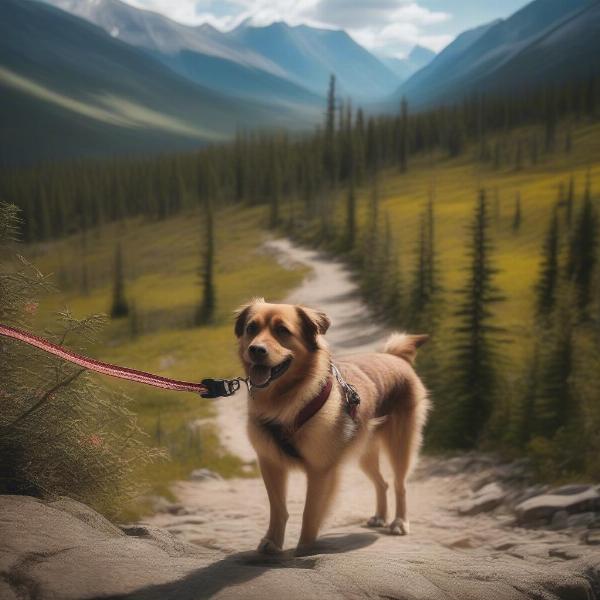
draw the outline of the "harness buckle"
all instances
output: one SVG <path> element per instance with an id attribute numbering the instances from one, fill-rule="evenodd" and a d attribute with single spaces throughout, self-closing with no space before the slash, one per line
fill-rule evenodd
<path id="1" fill-rule="evenodd" d="M 201 398 L 210 398 L 229 397 L 236 393 L 240 388 L 240 379 L 234 379 L 230 380 L 222 379 L 215 379 L 209 378 L 201 381 L 202 385 L 206 387 L 207 391 L 201 394 Z"/>

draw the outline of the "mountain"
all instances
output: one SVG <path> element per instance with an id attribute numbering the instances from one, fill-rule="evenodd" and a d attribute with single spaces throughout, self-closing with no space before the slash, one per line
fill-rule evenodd
<path id="1" fill-rule="evenodd" d="M 233 96 L 295 108 L 302 111 L 307 107 L 321 108 L 325 87 L 317 95 L 291 80 L 283 69 L 267 58 L 243 46 L 230 37 L 207 24 L 197 27 L 190 27 L 177 23 L 158 13 L 136 8 L 117 0 L 45 0 L 51 4 L 98 25 L 112 36 L 131 45 L 144 50 L 179 74 L 210 89 Z"/>
<path id="2" fill-rule="evenodd" d="M 0 133 L 2 140 L 0 162 L 4 163 L 76 156 L 153 152 L 195 147 L 207 142 L 229 139 L 238 127 L 250 128 L 293 124 L 295 115 L 267 105 L 233 99 L 192 83 L 141 51 L 113 37 L 94 25 L 48 5 L 28 0 L 1 0 L 0 5 L 0 94 L 2 105 L 0 116 Z"/>
<path id="3" fill-rule="evenodd" d="M 383 56 L 379 58 L 386 66 L 396 74 L 400 81 L 405 81 L 412 75 L 427 65 L 435 58 L 436 54 L 432 50 L 416 45 L 406 58 L 400 58 Z"/>
<path id="4" fill-rule="evenodd" d="M 545 73 L 544 78 L 554 78 L 553 65 L 544 55 L 543 50 L 534 52 L 534 48 L 542 49 L 549 35 L 564 27 L 569 27 L 573 37 L 573 25 L 569 22 L 582 11 L 592 10 L 598 3 L 591 0 L 535 0 L 505 20 L 498 20 L 462 34 L 436 57 L 430 64 L 403 83 L 394 96 L 394 104 L 400 96 L 405 96 L 414 107 L 460 99 L 464 94 L 475 90 L 504 89 L 516 82 L 513 73 L 521 72 L 522 84 L 542 80 L 540 74 Z M 577 23 L 587 41 L 586 50 L 591 53 L 594 49 L 594 36 L 593 23 L 580 18 Z M 560 51 L 563 55 L 561 62 L 572 66 L 576 61 L 575 54 L 570 46 L 564 46 Z M 521 61 L 527 64 L 526 74 L 522 73 Z M 591 54 L 586 59 L 593 62 L 596 58 Z M 530 62 L 535 55 L 536 61 Z"/>
<path id="5" fill-rule="evenodd" d="M 227 34 L 230 39 L 277 65 L 294 81 L 315 93 L 323 94 L 327 88 L 330 75 L 335 73 L 341 96 L 350 96 L 357 101 L 381 97 L 391 93 L 398 85 L 398 77 L 376 57 L 354 41 L 345 31 L 320 29 L 303 25 L 291 26 L 283 22 L 276 22 L 266 27 L 256 27 L 245 22 Z"/>

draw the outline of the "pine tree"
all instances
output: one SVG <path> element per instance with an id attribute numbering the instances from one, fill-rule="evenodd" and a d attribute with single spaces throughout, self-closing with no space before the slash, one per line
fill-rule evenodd
<path id="1" fill-rule="evenodd" d="M 110 311 L 111 318 L 121 318 L 127 316 L 129 313 L 129 307 L 125 293 L 125 286 L 124 269 L 121 242 L 116 245 L 113 279 L 113 286 L 112 303 Z"/>
<path id="2" fill-rule="evenodd" d="M 576 303 L 581 313 L 582 317 L 586 317 L 586 311 L 591 300 L 593 278 L 597 257 L 597 215 L 591 199 L 591 186 L 588 174 L 583 202 L 570 242 L 566 273 L 569 280 L 574 284 L 576 292 Z"/>
<path id="3" fill-rule="evenodd" d="M 406 172 L 407 168 L 408 152 L 408 104 L 404 96 L 401 101 L 400 116 L 400 125 L 398 145 L 399 145 L 399 167 L 401 172 Z"/>
<path id="4" fill-rule="evenodd" d="M 335 137 L 336 111 L 336 80 L 335 75 L 331 74 L 330 79 L 327 100 L 327 105 L 325 123 L 324 158 L 324 169 L 331 183 L 335 184 L 337 177 L 337 162 Z"/>
<path id="5" fill-rule="evenodd" d="M 571 318 L 564 307 L 560 312 L 557 323 L 551 335 L 545 336 L 545 351 L 542 360 L 541 374 L 536 408 L 537 434 L 550 438 L 561 428 L 566 427 L 570 418 L 576 413 L 576 401 L 571 378 L 574 369 L 573 338 L 573 330 Z"/>
<path id="6" fill-rule="evenodd" d="M 522 219 L 521 202 L 521 196 L 519 191 L 516 196 L 515 205 L 515 210 L 513 218 L 512 229 L 515 233 L 520 229 Z"/>
<path id="7" fill-rule="evenodd" d="M 549 316 L 553 310 L 556 302 L 556 298 L 558 282 L 559 260 L 559 231 L 557 211 L 554 210 L 546 236 L 544 243 L 538 283 L 536 285 L 536 314 L 540 319 Z"/>
<path id="8" fill-rule="evenodd" d="M 200 273 L 202 288 L 202 299 L 196 311 L 194 322 L 196 326 L 204 325 L 213 321 L 216 304 L 216 295 L 214 279 L 215 241 L 212 200 L 207 198 L 205 206 L 204 216 L 205 218 L 204 243 Z"/>
<path id="9" fill-rule="evenodd" d="M 354 248 L 356 240 L 356 198 L 354 182 L 354 178 L 351 176 L 349 191 L 348 189 L 346 212 L 346 221 L 345 246 L 346 250 L 351 252 Z"/>
<path id="10" fill-rule="evenodd" d="M 498 386 L 496 346 L 497 336 L 502 330 L 493 324 L 492 306 L 503 300 L 492 280 L 498 271 L 492 265 L 492 247 L 489 231 L 490 225 L 486 198 L 483 189 L 479 196 L 471 229 L 469 280 L 460 291 L 462 300 L 456 313 L 460 323 L 454 330 L 455 336 L 453 370 L 456 375 L 453 387 L 455 413 L 450 435 L 454 444 L 463 447 L 474 447 L 480 440 L 494 408 L 494 395 Z"/>
<path id="11" fill-rule="evenodd" d="M 570 228 L 572 224 L 573 217 L 574 199 L 575 191 L 574 189 L 575 185 L 574 178 L 572 175 L 569 180 L 569 183 L 567 195 L 565 202 L 566 202 L 566 207 L 565 216 L 567 227 Z"/>

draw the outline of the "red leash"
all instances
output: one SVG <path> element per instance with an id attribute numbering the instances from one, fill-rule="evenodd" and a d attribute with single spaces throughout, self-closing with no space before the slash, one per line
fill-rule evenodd
<path id="1" fill-rule="evenodd" d="M 230 396 L 240 388 L 240 379 L 227 380 L 211 379 L 205 379 L 200 383 L 196 383 L 172 379 L 133 369 L 119 366 L 85 357 L 33 334 L 8 326 L 0 324 L 0 335 L 21 341 L 89 370 L 114 377 L 133 381 L 169 390 L 193 392 L 198 393 L 205 398 L 215 398 L 221 396 Z"/>

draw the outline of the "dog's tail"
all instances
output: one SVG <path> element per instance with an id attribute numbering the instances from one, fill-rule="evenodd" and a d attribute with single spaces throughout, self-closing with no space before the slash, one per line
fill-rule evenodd
<path id="1" fill-rule="evenodd" d="M 404 359 L 413 365 L 417 353 L 417 350 L 428 340 L 429 336 L 424 334 L 413 335 L 402 332 L 391 333 L 384 346 L 384 352 Z"/>

